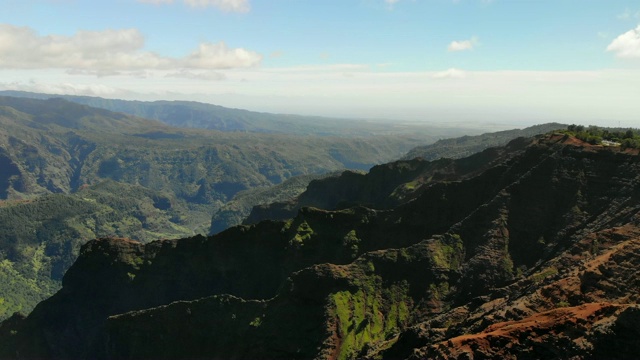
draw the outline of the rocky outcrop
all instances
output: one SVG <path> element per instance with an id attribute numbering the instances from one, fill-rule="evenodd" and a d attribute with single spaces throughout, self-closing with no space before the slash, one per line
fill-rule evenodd
<path id="1" fill-rule="evenodd" d="M 637 153 L 588 145 L 568 136 L 552 135 L 535 140 L 520 140 L 503 149 L 489 150 L 473 158 L 451 163 L 456 170 L 424 182 L 412 194 L 412 200 L 382 209 L 359 206 L 338 210 L 301 208 L 294 219 L 234 227 L 215 236 L 142 244 L 108 238 L 88 243 L 64 279 L 62 291 L 39 305 L 27 319 L 14 317 L 0 326 L 0 356 L 31 358 L 198 358 L 239 359 L 252 358 L 323 359 L 476 358 L 551 357 L 562 358 L 630 358 L 637 352 L 638 310 L 640 246 L 640 158 Z"/>
<path id="2" fill-rule="evenodd" d="M 593 359 L 605 358 L 612 359 L 629 359 L 637 356 L 640 346 L 632 339 L 640 335 L 640 328 L 632 322 L 640 320 L 640 309 L 637 305 L 601 303 L 589 303 L 574 307 L 555 309 L 517 321 L 504 322 L 491 325 L 480 333 L 458 336 L 416 351 L 409 359 L 437 358 L 442 359 L 478 358 L 487 359 L 548 358 L 564 359 L 574 358 Z M 622 345 L 619 349 L 616 345 Z"/>
<path id="3" fill-rule="evenodd" d="M 536 269 L 518 277 L 503 287 L 494 288 L 485 295 L 471 299 L 407 330 L 390 349 L 385 349 L 383 358 L 515 358 L 524 356 L 528 358 L 633 358 L 638 345 L 629 339 L 640 331 L 640 326 L 629 321 L 639 315 L 638 304 L 640 285 L 637 281 L 637 270 L 640 263 L 640 216 L 636 213 L 627 224 L 589 234 L 575 241 Z"/>

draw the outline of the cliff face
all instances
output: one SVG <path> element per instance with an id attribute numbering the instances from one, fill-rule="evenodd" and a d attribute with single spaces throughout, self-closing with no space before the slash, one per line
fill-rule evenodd
<path id="1" fill-rule="evenodd" d="M 522 354 L 533 357 L 631 357 L 640 350 L 632 339 L 637 335 L 640 251 L 640 158 L 637 153 L 591 146 L 570 137 L 552 136 L 516 143 L 448 164 L 425 163 L 409 177 L 414 181 L 430 167 L 439 169 L 413 188 L 408 200 L 376 209 L 361 206 L 337 210 L 302 208 L 293 219 L 232 228 L 215 236 L 143 244 L 117 239 L 96 240 L 85 245 L 78 260 L 65 275 L 62 290 L 39 305 L 27 319 L 14 317 L 0 325 L 0 353 L 1 357 L 112 358 L 319 358 L 338 359 L 361 358 L 507 358 Z M 392 184 L 385 191 L 397 194 L 398 185 Z M 408 162 L 406 169 L 417 169 L 416 162 Z M 403 168 L 401 161 L 386 169 Z M 367 181 L 376 184 L 373 170 Z"/>

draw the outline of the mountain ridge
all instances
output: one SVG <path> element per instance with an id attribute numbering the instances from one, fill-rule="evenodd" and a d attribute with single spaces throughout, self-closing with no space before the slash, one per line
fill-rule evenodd
<path id="1" fill-rule="evenodd" d="M 527 145 L 529 141 L 519 137 L 503 147 L 489 148 L 463 159 L 442 158 L 430 161 L 422 158 L 412 158 L 375 166 L 366 174 L 347 171 L 336 177 L 312 181 L 304 192 L 297 197 L 285 202 L 277 202 L 272 204 L 255 206 L 243 224 L 251 224 L 266 219 L 285 219 L 291 217 L 302 207 L 309 206 L 327 209 L 339 209 L 352 204 L 362 204 L 378 209 L 393 207 L 409 201 L 419 195 L 424 185 L 472 176 L 484 170 Z"/>
<path id="2" fill-rule="evenodd" d="M 419 146 L 409 151 L 402 159 L 407 160 L 420 157 L 426 160 L 436 160 L 442 157 L 456 159 L 470 156 L 483 150 L 490 147 L 504 146 L 510 141 L 518 137 L 530 137 L 566 128 L 568 125 L 553 122 L 528 127 L 523 129 L 515 129 L 481 134 L 479 135 L 467 135 L 457 138 L 441 139 L 432 144 Z"/>
<path id="3" fill-rule="evenodd" d="M 638 284 L 634 276 L 640 260 L 640 200 L 637 189 L 640 183 L 640 160 L 637 149 L 606 148 L 589 144 L 568 135 L 559 134 L 526 141 L 492 166 L 466 178 L 427 182 L 413 200 L 388 209 L 352 207 L 343 210 L 301 209 L 295 219 L 234 227 L 215 236 L 140 244 L 109 238 L 87 243 L 79 259 L 66 274 L 62 291 L 40 305 L 25 319 L 14 317 L 0 325 L 0 353 L 7 357 L 19 350 L 22 357 L 87 357 L 110 358 L 173 357 L 370 359 L 475 356 L 513 356 L 523 349 L 517 341 L 538 341 L 542 346 L 530 348 L 530 355 L 591 358 L 614 354 L 608 340 L 617 338 L 624 357 L 639 349 L 623 332 L 636 330 Z M 158 301 L 157 292 L 183 297 Z M 535 320 L 555 319 L 557 327 L 548 327 L 546 321 Z M 100 287 L 101 278 L 111 279 L 108 287 Z M 468 346 L 450 348 L 465 341 Z M 580 339 L 571 334 L 587 334 Z M 214 273 L 205 267 L 219 268 Z"/>

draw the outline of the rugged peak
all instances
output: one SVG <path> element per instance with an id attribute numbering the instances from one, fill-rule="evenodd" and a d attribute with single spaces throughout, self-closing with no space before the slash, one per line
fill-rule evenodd
<path id="1" fill-rule="evenodd" d="M 122 277 L 122 272 L 128 272 L 134 269 L 141 264 L 141 257 L 145 249 L 145 245 L 139 242 L 123 238 L 101 238 L 87 242 L 81 247 L 79 256 L 75 263 L 66 273 L 63 278 L 63 287 L 68 286 L 72 286 L 88 290 L 94 287 L 100 287 L 106 285 L 102 282 L 111 283 L 118 277 Z M 119 272 L 121 276 L 114 276 Z"/>

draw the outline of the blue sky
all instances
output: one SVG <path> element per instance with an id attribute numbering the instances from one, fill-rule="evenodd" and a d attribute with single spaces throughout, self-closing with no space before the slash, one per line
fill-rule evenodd
<path id="1" fill-rule="evenodd" d="M 0 0 L 0 88 L 145 100 L 167 99 L 194 100 L 259 111 L 365 118 L 380 118 L 454 124 L 510 126 L 553 121 L 640 127 L 640 1 L 614 0 L 155 0 Z"/>

